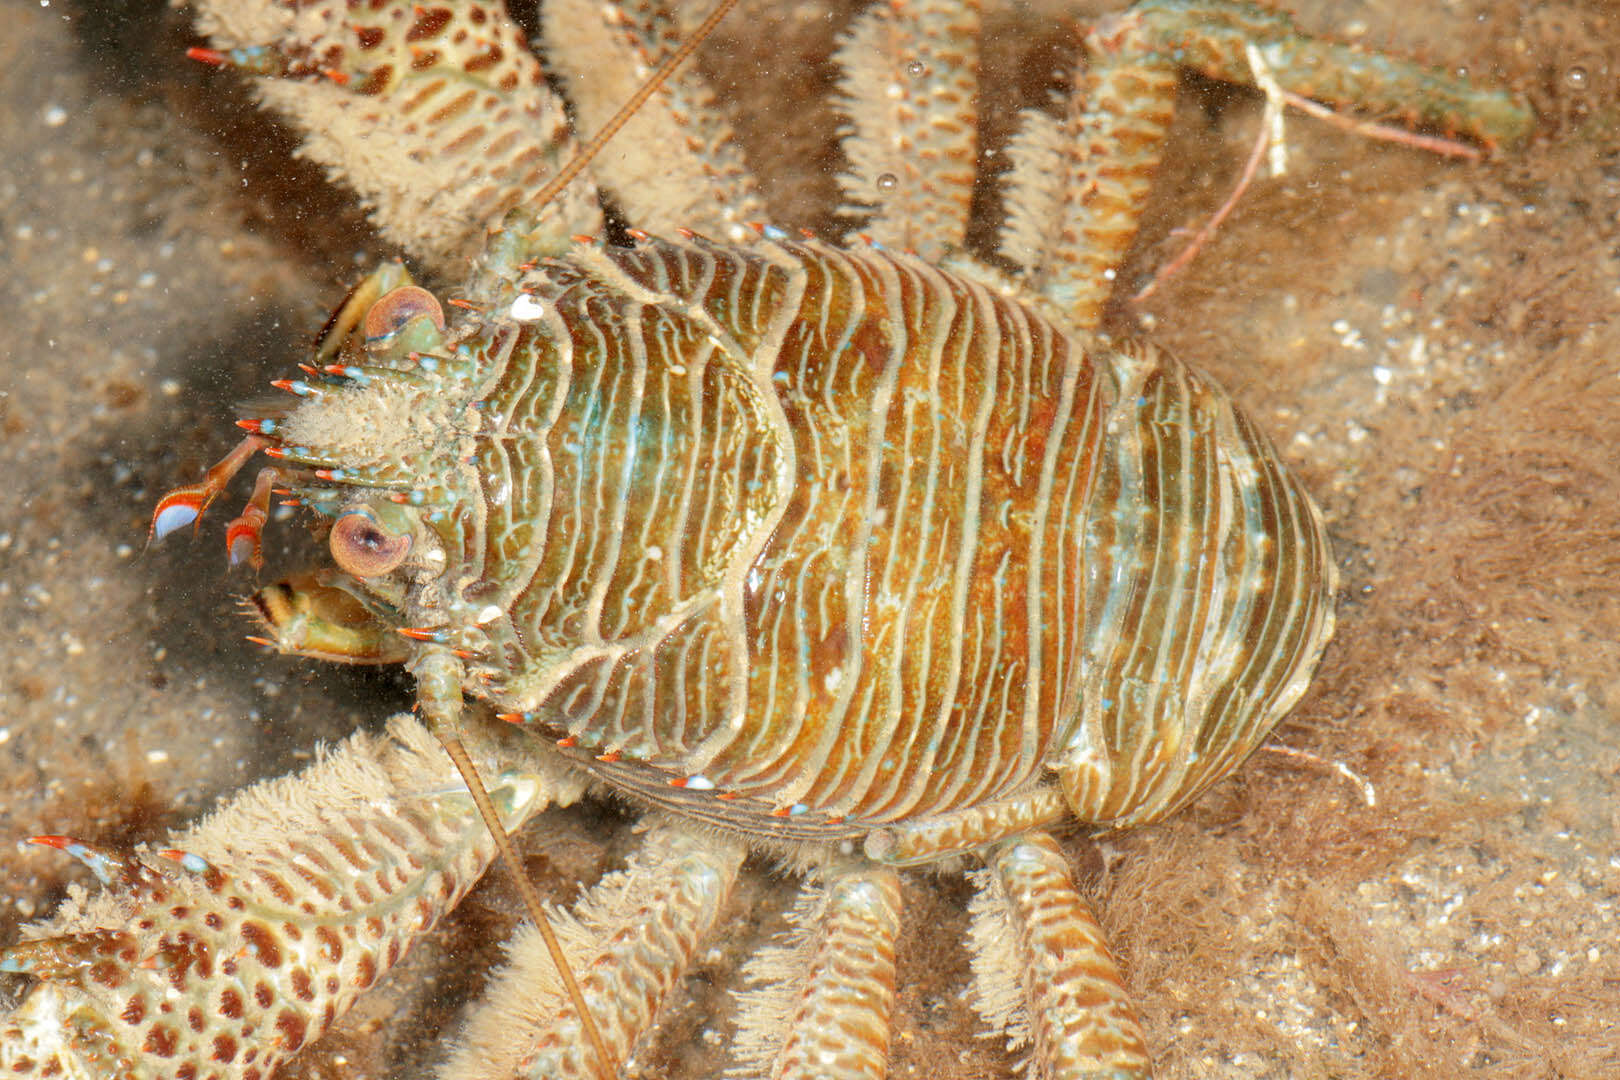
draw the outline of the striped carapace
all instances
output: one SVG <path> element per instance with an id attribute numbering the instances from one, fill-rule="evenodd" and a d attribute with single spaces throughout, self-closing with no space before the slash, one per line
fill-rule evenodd
<path id="1" fill-rule="evenodd" d="M 987 286 L 905 255 L 774 238 L 744 249 L 692 239 L 589 246 L 521 275 L 504 305 L 463 319 L 440 340 L 431 314 L 400 326 L 404 347 L 371 338 L 368 372 L 347 384 L 303 388 L 306 404 L 260 429 L 299 500 L 334 519 L 334 550 L 350 520 L 408 539 L 412 554 L 350 582 L 395 624 L 432 630 L 435 645 L 466 652 L 470 691 L 556 736 L 591 771 L 656 803 L 764 837 L 845 840 L 1005 802 L 1015 825 L 964 834 L 952 847 L 985 842 L 1069 810 L 1095 825 L 1135 824 L 1165 815 L 1242 761 L 1300 694 L 1330 633 L 1334 572 L 1318 513 L 1265 438 L 1209 380 L 1148 345 L 1084 342 Z M 411 352 L 438 357 L 426 379 Z"/>

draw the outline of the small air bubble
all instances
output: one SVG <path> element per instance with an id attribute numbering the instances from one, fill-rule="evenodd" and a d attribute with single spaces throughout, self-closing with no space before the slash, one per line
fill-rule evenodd
<path id="1" fill-rule="evenodd" d="M 1580 67 L 1572 67 L 1565 74 L 1565 82 L 1571 88 L 1577 90 L 1586 90 L 1589 84 L 1589 76 L 1587 71 Z"/>
<path id="2" fill-rule="evenodd" d="M 928 68 L 926 64 L 919 60 L 912 60 L 906 66 L 906 71 L 907 75 L 914 79 L 922 79 L 928 72 Z"/>
<path id="3" fill-rule="evenodd" d="M 899 185 L 899 179 L 894 173 L 883 173 L 878 176 L 875 181 L 877 189 L 881 192 L 890 193 L 896 190 Z"/>

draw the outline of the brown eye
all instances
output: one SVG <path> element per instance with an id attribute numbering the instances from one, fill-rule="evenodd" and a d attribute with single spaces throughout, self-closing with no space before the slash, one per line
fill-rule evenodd
<path id="1" fill-rule="evenodd" d="M 332 556 L 342 570 L 358 578 L 371 578 L 390 572 L 402 563 L 411 548 L 411 536 L 393 534 L 383 529 L 366 510 L 351 510 L 340 515 L 332 526 L 329 543 Z"/>
<path id="2" fill-rule="evenodd" d="M 444 330 L 445 321 L 441 306 L 433 294 L 418 286 L 406 285 L 391 290 L 370 307 L 364 319 L 363 331 L 367 341 L 379 341 L 397 332 L 415 318 L 427 315 L 439 330 Z"/>

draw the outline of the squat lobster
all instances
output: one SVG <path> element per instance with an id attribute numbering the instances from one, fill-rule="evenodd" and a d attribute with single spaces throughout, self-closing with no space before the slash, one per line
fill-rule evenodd
<path id="1" fill-rule="evenodd" d="M 1418 112 L 1488 144 L 1521 136 L 1529 115 L 1510 99 L 1437 74 L 1298 36 L 1284 18 L 1240 4 L 1145 3 L 1092 31 L 1083 100 L 1063 122 L 1033 113 L 1015 144 L 1001 256 L 1023 270 L 1009 278 L 964 254 L 972 177 L 975 8 L 947 3 L 883 6 L 861 17 L 841 54 L 853 123 L 846 195 L 875 209 L 855 250 L 740 232 L 751 190 L 697 84 L 679 87 L 661 107 L 691 120 L 689 167 L 726 195 L 672 202 L 621 191 L 635 246 L 568 241 L 596 212 L 580 200 L 528 208 L 521 192 L 570 141 L 553 129 L 539 146 L 482 117 L 537 114 L 539 81 L 489 10 L 392 6 L 368 16 L 287 19 L 310 38 L 277 46 L 275 96 L 311 89 L 356 109 L 396 109 L 395 128 L 455 163 L 471 197 L 431 216 L 397 192 L 370 189 L 385 227 L 436 255 L 497 214 L 507 215 L 464 286 L 468 312 L 449 320 L 432 294 L 385 268 L 339 309 L 288 409 L 249 419 L 250 440 L 202 484 L 166 497 L 154 522 L 161 533 L 192 520 L 257 449 L 277 459 L 230 533 L 232 551 L 252 551 L 275 484 L 328 520 L 335 568 L 262 591 L 256 603 L 284 651 L 409 663 L 426 716 L 455 731 L 463 692 L 488 700 L 548 745 L 482 752 L 508 826 L 593 780 L 668 815 L 655 848 L 586 899 L 571 958 L 611 1059 L 623 1062 L 723 905 L 747 847 L 791 855 L 815 883 L 797 918 L 805 937 L 754 968 L 778 988 L 744 1005 L 736 1047 L 741 1068 L 785 1076 L 880 1076 L 885 1065 L 901 866 L 980 857 L 973 937 L 976 1007 L 1051 1076 L 1146 1075 L 1149 1056 L 1094 917 L 1046 828 L 1070 816 L 1103 828 L 1159 820 L 1238 766 L 1301 694 L 1332 629 L 1333 567 L 1317 510 L 1257 430 L 1210 381 L 1153 349 L 1095 335 L 1169 122 L 1177 64 L 1243 79 L 1251 47 L 1290 91 Z M 177 1075 L 255 1075 L 317 1035 L 457 899 L 491 855 L 447 775 L 404 723 L 388 745 L 354 744 L 322 772 L 267 789 L 251 816 L 261 832 L 280 800 L 308 807 L 297 836 L 233 848 L 244 817 L 195 832 L 172 857 L 191 877 L 80 848 L 122 891 L 121 933 L 105 908 L 65 919 L 5 962 L 48 979 L 5 1033 L 6 1062 L 23 1075 L 56 1059 Z M 597 1068 L 574 1008 L 520 957 L 451 1075 L 591 1075 Z M 661 12 L 637 7 L 606 31 L 655 56 L 673 35 Z M 164 1012 L 163 983 L 192 995 L 192 1013 Z M 526 1028 L 519 1050 L 489 1050 Z M 590 86 L 573 85 L 588 124 Z"/>

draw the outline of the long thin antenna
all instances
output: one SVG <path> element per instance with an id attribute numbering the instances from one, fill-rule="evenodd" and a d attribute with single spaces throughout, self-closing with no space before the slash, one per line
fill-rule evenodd
<path id="1" fill-rule="evenodd" d="M 446 727 L 438 732 L 440 741 L 461 774 L 496 844 L 499 855 L 514 879 L 530 919 L 540 933 L 596 1059 L 598 1073 L 605 1080 L 610 1080 L 618 1071 L 545 911 L 537 890 L 525 874 L 489 796 L 464 745 L 453 731 Z M 663 86 L 711 33 L 737 0 L 720 0 L 696 31 L 660 64 L 657 70 L 637 89 L 612 118 L 532 199 L 536 211 L 545 206 L 592 161 L 648 99 Z"/>
<path id="2" fill-rule="evenodd" d="M 536 211 L 545 206 L 583 171 L 649 98 L 671 78 L 677 69 L 713 31 L 738 0 L 719 0 L 716 6 L 689 38 L 680 45 L 634 93 L 598 133 L 569 161 L 552 178 L 533 199 Z"/>
<path id="3" fill-rule="evenodd" d="M 457 735 L 448 729 L 438 732 L 440 742 L 462 776 L 477 808 L 493 838 L 500 858 L 508 868 L 531 920 L 540 934 L 593 1051 L 600 1075 L 606 1080 L 616 1075 L 613 1060 L 592 1015 L 587 1008 L 582 991 L 553 928 L 545 912 L 538 892 L 518 862 L 516 853 L 467 750 Z"/>

